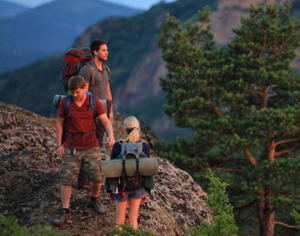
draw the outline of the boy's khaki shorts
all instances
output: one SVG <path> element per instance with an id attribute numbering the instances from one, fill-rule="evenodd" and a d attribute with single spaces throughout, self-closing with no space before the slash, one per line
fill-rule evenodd
<path id="1" fill-rule="evenodd" d="M 86 150 L 76 150 L 75 155 L 71 155 L 70 149 L 65 148 L 64 150 L 65 152 L 61 162 L 61 167 L 59 172 L 60 180 L 61 185 L 75 185 L 77 182 L 81 164 L 83 160 L 85 169 L 88 174 L 90 182 L 101 183 L 102 181 L 102 163 L 100 151 L 99 147 L 95 147 L 97 148 L 93 148 Z"/>

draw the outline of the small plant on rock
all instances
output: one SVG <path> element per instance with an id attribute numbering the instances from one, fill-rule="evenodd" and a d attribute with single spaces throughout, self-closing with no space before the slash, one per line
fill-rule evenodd
<path id="1" fill-rule="evenodd" d="M 213 224 L 210 225 L 206 222 L 201 222 L 199 228 L 190 228 L 190 235 L 197 236 L 229 236 L 238 236 L 238 228 L 235 223 L 234 219 L 233 208 L 229 203 L 229 199 L 227 195 L 225 190 L 228 185 L 227 183 L 221 181 L 218 177 L 214 176 L 213 172 L 209 169 L 206 176 L 210 181 L 208 190 L 210 192 L 207 200 L 206 201 L 207 206 L 213 210 L 215 214 L 213 218 Z"/>

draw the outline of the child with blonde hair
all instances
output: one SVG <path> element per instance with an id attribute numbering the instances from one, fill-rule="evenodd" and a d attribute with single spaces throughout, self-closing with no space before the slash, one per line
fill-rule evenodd
<path id="1" fill-rule="evenodd" d="M 135 190 L 126 190 L 125 192 L 125 196 L 120 194 L 124 194 L 124 193 L 111 193 L 111 197 L 116 201 L 116 217 L 115 221 L 116 225 L 123 224 L 125 223 L 125 220 L 127 204 L 129 203 L 128 215 L 129 219 L 129 224 L 135 229 L 137 229 L 137 221 L 139 208 L 142 203 L 146 202 L 147 198 L 147 193 L 146 188 L 142 187 Z M 150 149 L 149 145 L 141 140 L 140 135 L 140 125 L 138 120 L 133 116 L 128 116 L 124 121 L 124 128 L 127 134 L 125 138 L 117 140 L 119 141 L 114 144 L 111 154 L 111 159 L 115 158 L 120 154 L 121 150 L 121 143 L 138 143 L 142 141 L 143 151 L 146 155 L 150 157 Z"/>

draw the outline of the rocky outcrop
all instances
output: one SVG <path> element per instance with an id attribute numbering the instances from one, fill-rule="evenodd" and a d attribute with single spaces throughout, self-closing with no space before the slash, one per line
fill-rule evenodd
<path id="1" fill-rule="evenodd" d="M 6 215 L 14 215 L 18 218 L 21 225 L 28 227 L 38 224 L 45 225 L 50 225 L 53 219 L 57 215 L 61 205 L 60 200 L 60 190 L 58 172 L 61 160 L 56 156 L 55 141 L 55 119 L 47 119 L 15 106 L 0 103 L 0 174 L 1 178 L 0 191 L 0 212 Z M 198 226 L 201 221 L 212 222 L 212 212 L 203 205 L 207 195 L 194 181 L 190 175 L 176 167 L 166 159 L 159 157 L 159 175 L 155 176 L 156 185 L 146 203 L 141 206 L 139 220 L 139 228 L 151 231 L 158 235 L 188 235 L 187 231 L 188 227 Z M 106 215 L 100 216 L 88 207 L 89 192 L 74 188 L 71 200 L 71 207 L 73 219 L 61 227 L 59 231 L 68 231 L 70 235 L 107 235 L 110 227 L 114 226 L 114 220 L 115 206 L 105 191 L 101 190 L 101 199 L 107 210 Z M 116 138 L 123 136 L 122 125 L 125 115 L 115 114 L 114 131 Z M 151 144 L 156 135 L 141 121 L 142 137 Z M 104 160 L 109 158 L 110 148 L 105 145 L 102 150 Z"/>

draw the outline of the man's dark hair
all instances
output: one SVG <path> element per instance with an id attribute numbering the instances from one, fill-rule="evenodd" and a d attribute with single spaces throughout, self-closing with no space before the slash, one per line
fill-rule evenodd
<path id="1" fill-rule="evenodd" d="M 86 83 L 86 82 L 82 76 L 72 76 L 69 81 L 68 83 L 68 87 L 71 92 L 74 91 L 79 88 L 84 88 L 84 87 Z"/>
<path id="2" fill-rule="evenodd" d="M 94 57 L 94 50 L 98 51 L 101 45 L 105 44 L 106 46 L 107 44 L 107 42 L 103 40 L 101 40 L 97 39 L 93 41 L 90 46 L 91 52 Z"/>

